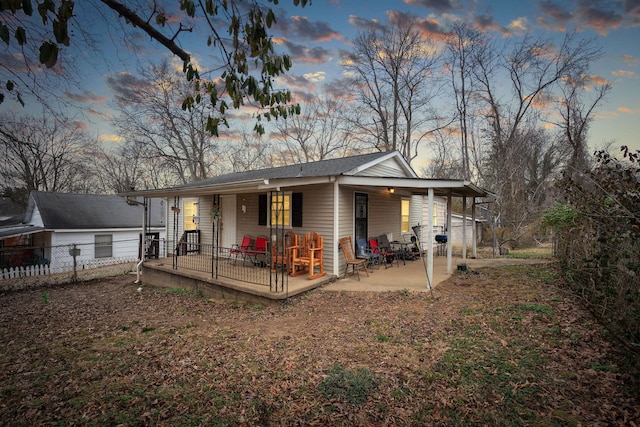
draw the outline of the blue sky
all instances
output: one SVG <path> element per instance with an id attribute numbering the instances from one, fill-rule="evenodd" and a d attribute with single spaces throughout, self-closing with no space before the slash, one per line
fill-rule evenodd
<path id="1" fill-rule="evenodd" d="M 603 58 L 592 66 L 592 73 L 611 82 L 613 87 L 607 99 L 599 109 L 590 133 L 590 141 L 594 147 L 610 141 L 640 150 L 640 0 L 609 1 L 599 0 L 490 1 L 486 0 L 409 0 L 399 1 L 361 0 L 313 0 L 306 8 L 294 7 L 291 0 L 282 0 L 275 8 L 279 21 L 274 31 L 274 40 L 283 51 L 291 55 L 295 65 L 287 77 L 278 80 L 278 85 L 299 92 L 321 91 L 341 76 L 340 53 L 351 50 L 351 41 L 359 31 L 411 14 L 420 18 L 422 31 L 436 35 L 445 32 L 448 24 L 458 21 L 473 22 L 484 31 L 494 32 L 504 38 L 520 35 L 527 31 L 560 38 L 566 30 L 575 28 L 586 37 L 595 37 L 605 52 Z M 114 97 L 148 60 L 157 62 L 170 54 L 139 31 L 125 27 L 129 34 L 123 41 L 118 30 L 118 20 L 113 12 L 95 0 L 77 2 L 76 15 L 92 25 L 86 28 L 100 50 L 75 51 L 79 59 L 72 69 L 79 72 L 78 81 L 60 90 L 84 111 L 77 117 L 91 133 L 106 141 L 118 142 L 107 120 L 113 116 Z M 199 33 L 197 23 L 194 33 L 180 33 L 178 40 L 204 69 L 211 66 L 204 33 Z M 173 22 L 184 20 L 176 9 L 178 1 L 159 1 L 175 14 Z M 0 109 L 17 108 L 14 103 L 4 101 Z"/>

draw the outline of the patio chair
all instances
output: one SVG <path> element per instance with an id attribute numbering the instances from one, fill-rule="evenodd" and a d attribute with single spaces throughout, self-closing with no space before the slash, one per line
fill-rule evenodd
<path id="1" fill-rule="evenodd" d="M 354 252 L 352 243 L 351 236 L 347 236 L 339 239 L 339 245 L 345 258 L 346 265 L 345 270 L 344 277 L 346 277 L 350 266 L 352 267 L 353 271 L 357 276 L 360 281 L 359 271 L 362 267 L 368 278 L 368 271 L 366 266 L 367 262 L 367 259 L 360 259 L 356 258 Z"/>
<path id="2" fill-rule="evenodd" d="M 248 250 L 247 254 L 254 266 L 267 266 L 268 244 L 269 239 L 265 236 L 258 236 L 255 241 L 253 248 Z"/>
<path id="3" fill-rule="evenodd" d="M 230 250 L 229 263 L 233 257 L 234 261 L 234 265 L 237 262 L 238 256 L 242 256 L 243 263 L 247 257 L 249 252 L 253 249 L 253 238 L 249 235 L 245 235 L 242 240 L 240 244 L 233 244 Z"/>
<path id="4" fill-rule="evenodd" d="M 315 232 L 310 232 L 305 234 L 300 244 L 291 248 L 291 264 L 290 275 L 295 276 L 307 273 L 310 280 L 318 278 L 325 275 L 323 263 L 323 237 Z M 318 272 L 314 272 L 317 266 Z"/>
<path id="5" fill-rule="evenodd" d="M 367 244 L 367 240 L 364 238 L 358 238 L 356 241 L 356 258 L 361 259 L 365 259 L 367 262 L 367 266 L 372 267 L 370 266 L 377 265 L 379 269 L 381 262 L 381 257 L 379 253 L 374 253 L 370 246 Z"/>
<path id="6" fill-rule="evenodd" d="M 299 239 L 296 233 L 292 232 L 287 232 L 284 237 L 284 241 L 279 246 L 275 245 L 272 245 L 271 250 L 271 269 L 275 271 L 279 266 L 286 267 L 288 272 L 290 270 L 291 262 L 291 255 L 292 247 L 297 247 L 299 244 Z"/>
<path id="7" fill-rule="evenodd" d="M 388 264 L 391 264 L 393 267 L 393 263 L 396 259 L 396 255 L 390 248 L 381 246 L 376 238 L 369 238 L 369 245 L 373 253 L 379 254 L 381 258 L 381 262 L 385 264 L 385 268 L 388 268 Z"/>

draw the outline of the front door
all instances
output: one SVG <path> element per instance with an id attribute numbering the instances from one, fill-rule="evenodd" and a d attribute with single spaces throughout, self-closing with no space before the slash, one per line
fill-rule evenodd
<path id="1" fill-rule="evenodd" d="M 368 235 L 368 195 L 365 193 L 355 193 L 355 237 L 354 246 L 359 238 L 367 239 Z"/>
<path id="2" fill-rule="evenodd" d="M 237 211 L 236 204 L 236 195 L 224 195 L 220 197 L 220 208 L 221 212 L 220 227 L 220 246 L 224 248 L 229 248 L 236 243 L 236 215 Z"/>

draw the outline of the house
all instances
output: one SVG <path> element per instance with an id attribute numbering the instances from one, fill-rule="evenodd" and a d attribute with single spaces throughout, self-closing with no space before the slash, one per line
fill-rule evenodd
<path id="1" fill-rule="evenodd" d="M 392 240 L 399 240 L 413 232 L 411 228 L 424 222 L 424 209 L 433 212 L 435 196 L 472 198 L 485 197 L 489 193 L 467 181 L 420 179 L 398 151 L 374 153 L 275 168 L 226 174 L 171 188 L 124 193 L 123 196 L 167 198 L 167 243 L 165 255 L 173 260 L 169 262 L 146 262 L 143 277 L 152 273 L 154 280 L 159 280 L 158 271 L 172 276 L 171 283 L 180 283 L 179 277 L 187 270 L 205 272 L 209 277 L 189 275 L 189 281 L 204 281 L 221 289 L 235 286 L 237 281 L 245 281 L 269 287 L 260 294 L 282 299 L 290 294 L 287 276 L 264 275 L 264 282 L 256 278 L 236 277 L 225 260 L 232 256 L 233 247 L 242 241 L 244 236 L 264 236 L 273 248 L 282 247 L 288 233 L 304 234 L 313 231 L 323 237 L 323 264 L 329 278 L 342 276 L 345 265 L 338 243 L 342 236 L 351 236 L 355 239 L 386 234 Z M 422 241 L 433 242 L 433 228 L 427 215 L 427 223 Z M 196 265 L 197 254 L 209 259 Z M 274 287 L 273 280 L 280 281 Z"/>
<path id="2" fill-rule="evenodd" d="M 166 238 L 166 215 L 164 207 L 165 201 L 158 198 L 147 202 L 153 209 L 145 210 L 142 205 L 115 195 L 78 194 L 32 191 L 21 223 L 0 227 L 0 268 L 26 267 L 32 265 L 48 265 L 50 272 L 70 271 L 74 268 L 91 268 L 106 265 L 135 261 L 139 259 L 141 228 L 145 223 L 145 232 L 154 236 L 158 241 Z"/>

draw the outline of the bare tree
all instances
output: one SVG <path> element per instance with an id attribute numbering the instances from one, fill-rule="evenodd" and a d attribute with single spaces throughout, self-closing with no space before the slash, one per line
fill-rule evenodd
<path id="1" fill-rule="evenodd" d="M 44 115 L 40 117 L 22 116 L 5 113 L 0 120 L 0 140 L 3 160 L 0 164 L 0 174 L 3 178 L 7 187 L 19 188 L 23 187 L 28 191 L 35 190 L 57 192 L 86 192 L 95 188 L 90 169 L 90 154 L 95 144 L 77 124 L 72 122 L 62 122 Z"/>
<path id="2" fill-rule="evenodd" d="M 561 130 L 561 140 L 570 148 L 570 156 L 567 162 L 565 173 L 570 177 L 575 172 L 582 172 L 588 169 L 589 165 L 587 147 L 587 138 L 588 130 L 597 106 L 604 100 L 611 88 L 611 83 L 583 74 L 567 76 L 563 79 L 561 86 L 562 95 L 557 102 L 557 109 L 560 115 L 561 121 L 555 123 Z"/>
<path id="3" fill-rule="evenodd" d="M 396 26 L 389 26 L 382 29 L 376 28 L 358 35 L 354 42 L 354 51 L 342 62 L 345 69 L 352 77 L 352 86 L 357 95 L 358 109 L 353 115 L 357 133 L 368 140 L 369 145 L 381 151 L 398 150 L 410 161 L 417 157 L 419 144 L 434 130 L 445 126 L 431 106 L 431 102 L 438 92 L 440 86 L 437 80 L 440 55 L 430 40 L 422 38 L 413 18 Z"/>
<path id="4" fill-rule="evenodd" d="M 243 129 L 240 133 L 239 141 L 233 142 L 228 142 L 225 146 L 226 162 L 230 164 L 233 172 L 238 172 L 268 168 L 274 166 L 273 161 L 273 150 L 271 141 L 263 136 L 257 135 L 253 132 Z"/>
<path id="5" fill-rule="evenodd" d="M 520 227 L 532 220 L 522 216 L 532 212 L 528 204 L 533 200 L 523 192 L 527 188 L 523 183 L 525 179 L 526 162 L 531 137 L 535 134 L 545 107 L 551 104 L 552 93 L 567 76 L 584 74 L 592 61 L 599 57 L 600 51 L 590 39 L 580 39 L 574 31 L 566 34 L 561 44 L 556 46 L 546 39 L 537 39 L 527 36 L 513 45 L 499 50 L 494 42 L 485 42 L 475 53 L 474 77 L 478 93 L 481 97 L 484 113 L 483 118 L 487 131 L 486 136 L 491 147 L 481 175 L 484 184 L 495 191 L 500 199 L 496 204 L 502 222 L 516 234 Z"/>
<path id="6" fill-rule="evenodd" d="M 138 146 L 146 146 L 145 154 L 149 157 L 161 159 L 165 168 L 169 168 L 177 179 L 183 183 L 204 179 L 216 172 L 214 168 L 219 154 L 216 140 L 207 130 L 207 123 L 209 119 L 209 111 L 204 104 L 197 104 L 189 109 L 181 109 L 181 101 L 188 96 L 194 96 L 194 85 L 184 81 L 171 67 L 167 61 L 142 72 L 143 79 L 127 79 L 123 86 L 112 82 L 112 87 L 116 92 L 119 114 L 113 122 L 123 139 Z"/>
<path id="7" fill-rule="evenodd" d="M 166 187 L 176 185 L 180 183 L 164 163 L 163 159 L 154 156 L 151 150 L 142 143 L 134 141 L 127 141 L 108 150 L 100 146 L 97 151 L 93 153 L 95 176 L 99 184 L 98 191 L 102 193 L 119 193 L 129 191 L 133 188 L 141 190 Z"/>
<path id="8" fill-rule="evenodd" d="M 350 123 L 344 120 L 344 112 L 347 108 L 347 104 L 344 98 L 325 95 L 320 95 L 312 97 L 301 106 L 301 114 L 290 117 L 286 120 L 280 120 L 275 123 L 275 132 L 270 136 L 280 143 L 275 149 L 285 163 L 303 163 L 320 160 L 343 155 L 354 145 L 354 138 Z"/>
<path id="9" fill-rule="evenodd" d="M 452 151 L 451 137 L 446 129 L 435 131 L 431 139 L 430 150 L 431 155 L 427 166 L 421 168 L 420 172 L 421 176 L 428 178 L 458 179 L 464 174 L 463 170 L 464 166 L 460 158 Z"/>
<path id="10" fill-rule="evenodd" d="M 476 82 L 473 75 L 473 71 L 476 65 L 476 59 L 479 51 L 486 42 L 486 40 L 479 31 L 466 24 L 455 24 L 447 39 L 446 46 L 447 55 L 445 69 L 449 72 L 454 101 L 460 141 L 460 151 L 462 167 L 462 179 L 469 179 L 474 175 L 472 171 L 474 165 L 473 158 L 473 151 L 475 150 L 473 134 L 473 117 L 477 109 Z"/>

